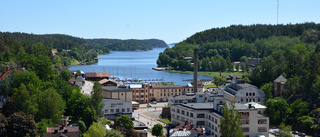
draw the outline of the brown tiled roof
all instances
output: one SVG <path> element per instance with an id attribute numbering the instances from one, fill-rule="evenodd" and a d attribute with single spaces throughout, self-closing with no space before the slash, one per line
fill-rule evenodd
<path id="1" fill-rule="evenodd" d="M 11 68 L 6 68 L 8 69 L 4 72 L 0 72 L 0 80 L 4 80 L 9 77 L 11 73 L 15 70 L 18 72 L 25 71 L 25 68 L 15 68 L 9 69 Z"/>
<path id="2" fill-rule="evenodd" d="M 72 78 L 68 81 L 73 82 L 81 82 L 83 80 L 80 79 Z"/>
<path id="3" fill-rule="evenodd" d="M 87 72 L 85 73 L 86 77 L 109 77 L 109 73 L 107 72 Z"/>

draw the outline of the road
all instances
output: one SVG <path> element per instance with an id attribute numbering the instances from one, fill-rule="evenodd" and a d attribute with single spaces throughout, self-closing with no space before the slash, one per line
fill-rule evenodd
<path id="1" fill-rule="evenodd" d="M 141 122 L 145 124 L 148 128 L 152 129 L 152 128 L 154 125 L 159 123 L 165 126 L 165 123 L 156 120 L 160 119 L 159 118 L 160 113 L 161 115 L 162 109 L 163 108 L 156 108 L 156 109 L 153 107 L 166 106 L 167 106 L 167 102 L 160 102 L 162 103 L 152 104 L 151 103 L 152 107 L 148 108 L 139 109 L 134 111 L 132 115 L 136 120 Z M 145 107 L 148 105 L 146 104 L 140 104 L 140 107 Z M 152 136 L 150 132 L 148 132 L 148 136 Z M 164 130 L 165 132 L 163 133 L 166 133 L 166 130 Z"/>
<path id="2" fill-rule="evenodd" d="M 88 81 L 85 80 L 85 82 L 83 86 L 82 87 L 82 91 L 80 91 L 84 94 L 92 95 L 91 94 L 91 90 L 92 92 L 93 86 L 94 84 L 92 82 Z"/>

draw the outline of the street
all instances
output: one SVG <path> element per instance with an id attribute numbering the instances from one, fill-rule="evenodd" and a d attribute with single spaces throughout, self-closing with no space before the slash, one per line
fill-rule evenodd
<path id="1" fill-rule="evenodd" d="M 132 113 L 132 116 L 135 117 L 136 120 L 141 122 L 145 124 L 148 128 L 152 129 L 152 128 L 154 125 L 159 123 L 165 126 L 165 123 L 156 120 L 160 119 L 159 118 L 160 113 L 161 115 L 162 109 L 163 108 L 156 108 L 156 109 L 153 107 L 166 106 L 167 106 L 167 102 L 160 102 L 162 103 L 152 104 L 151 103 L 152 107 L 146 108 L 140 108 Z M 148 105 L 146 104 L 140 104 L 140 107 L 145 107 Z M 151 132 L 148 132 L 148 136 L 152 136 Z M 166 129 L 164 129 L 164 133 L 166 133 Z"/>

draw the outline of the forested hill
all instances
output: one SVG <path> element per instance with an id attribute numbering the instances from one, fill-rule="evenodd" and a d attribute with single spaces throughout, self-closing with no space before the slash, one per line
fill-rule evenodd
<path id="1" fill-rule="evenodd" d="M 166 48 L 169 46 L 162 40 L 155 39 L 139 40 L 132 39 L 128 40 L 110 39 L 86 39 L 86 40 L 88 43 L 98 47 L 106 47 L 114 51 L 142 51 L 151 50 L 154 48 Z"/>
<path id="2" fill-rule="evenodd" d="M 87 43 L 84 39 L 76 37 L 60 34 L 47 34 L 41 35 L 22 33 L 17 32 L 13 33 L 9 32 L 0 32 L 0 50 L 1 56 L 3 60 L 0 60 L 6 62 L 10 60 L 18 62 L 20 60 L 14 60 L 14 55 L 18 53 L 18 49 L 22 50 L 28 54 L 33 54 L 36 56 L 41 52 L 37 52 L 45 49 L 46 55 L 50 58 L 54 64 L 62 64 L 65 66 L 71 65 L 72 61 L 76 63 L 81 63 L 92 62 L 97 55 L 98 54 L 102 54 L 109 53 L 109 49 L 102 47 L 98 48 L 94 46 Z M 53 49 L 59 51 L 55 54 L 58 55 L 53 58 L 51 50 Z"/>
<path id="3" fill-rule="evenodd" d="M 283 24 L 277 25 L 265 25 L 259 24 L 247 26 L 239 25 L 232 25 L 228 27 L 217 28 L 213 28 L 205 31 L 199 32 L 186 39 L 184 42 L 192 44 L 201 44 L 211 42 L 223 41 L 227 41 L 233 39 L 243 39 L 248 42 L 251 43 L 255 41 L 256 39 L 267 38 L 271 36 L 287 36 L 292 37 L 301 36 L 305 30 L 320 30 L 320 24 L 310 23 L 305 23 L 303 24 L 293 24 L 281 25 Z"/>

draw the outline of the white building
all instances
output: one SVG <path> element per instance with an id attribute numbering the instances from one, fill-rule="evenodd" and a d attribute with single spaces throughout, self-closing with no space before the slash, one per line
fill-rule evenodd
<path id="1" fill-rule="evenodd" d="M 223 92 L 224 98 L 225 98 L 230 101 L 243 104 L 245 103 L 252 102 L 256 102 L 261 104 L 265 104 L 265 94 L 262 90 L 258 89 L 256 86 L 250 84 L 244 83 L 244 80 L 238 79 L 234 79 L 231 83 L 225 86 Z"/>
<path id="2" fill-rule="evenodd" d="M 195 103 L 183 102 L 185 103 L 171 103 L 170 107 L 171 111 L 171 122 L 174 124 L 179 125 L 184 123 L 188 120 L 188 123 L 192 124 L 200 128 L 205 128 L 206 134 L 212 136 L 216 137 L 220 137 L 219 124 L 220 126 L 220 119 L 222 116 L 222 109 L 223 103 L 229 103 L 227 100 L 220 96 L 213 96 L 209 97 L 210 94 L 196 94 L 193 99 Z M 267 137 L 269 136 L 269 118 L 260 114 L 258 114 L 259 110 L 248 104 L 248 106 L 239 103 L 235 103 L 235 109 L 242 113 L 242 117 L 241 120 L 242 124 L 243 132 L 246 137 L 255 137 L 258 135 L 264 135 Z M 181 97 L 175 96 L 179 101 Z M 173 102 L 176 102 L 173 97 Z M 201 100 L 203 96 L 204 100 Z M 202 103 L 196 103 L 200 101 Z"/>
<path id="3" fill-rule="evenodd" d="M 114 118 L 121 115 L 126 115 L 130 117 L 132 117 L 132 102 L 130 101 L 125 101 L 117 99 L 103 99 L 104 107 L 103 106 L 102 110 L 104 113 L 104 117 L 107 119 L 112 120 L 116 119 Z"/>

